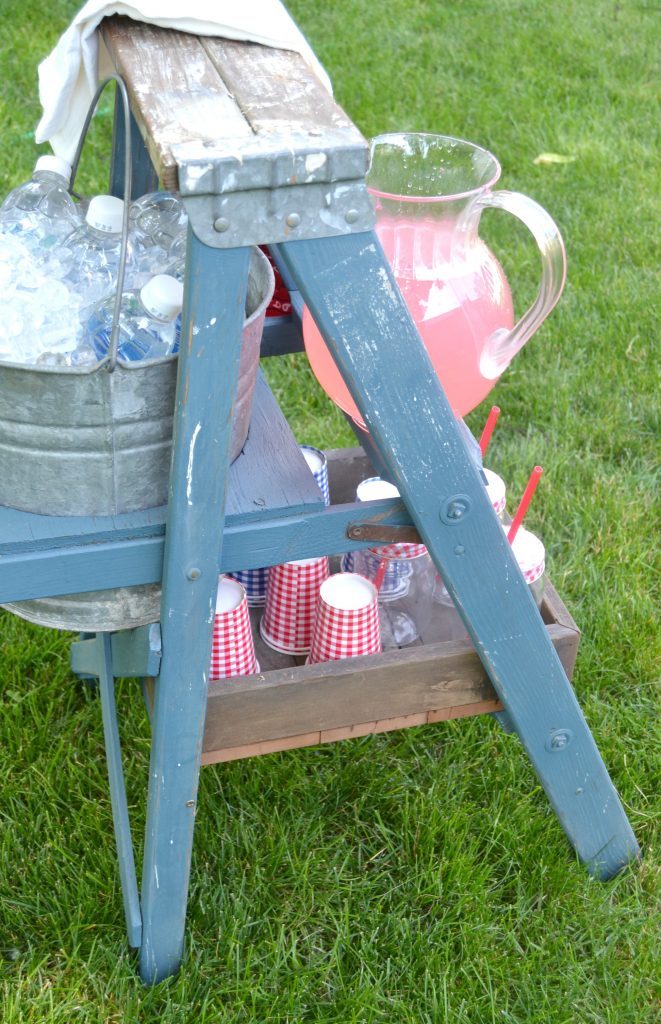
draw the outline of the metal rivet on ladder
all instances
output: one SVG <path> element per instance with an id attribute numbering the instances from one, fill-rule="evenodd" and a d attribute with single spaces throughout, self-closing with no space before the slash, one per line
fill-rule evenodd
<path id="1" fill-rule="evenodd" d="M 547 741 L 545 746 L 548 751 L 554 753 L 564 751 L 569 745 L 573 737 L 572 731 L 568 729 L 556 729 L 551 735 Z"/>
<path id="2" fill-rule="evenodd" d="M 348 224 L 356 223 L 360 216 L 359 212 L 355 209 L 349 209 L 345 215 L 345 219 Z"/>
<path id="3" fill-rule="evenodd" d="M 224 217 L 218 217 L 214 222 L 213 226 L 215 231 L 221 233 L 225 232 L 229 229 L 230 225 L 228 220 Z"/>
<path id="4" fill-rule="evenodd" d="M 187 578 L 192 581 L 199 579 L 201 575 L 201 571 L 198 567 L 193 567 L 188 570 L 187 574 Z"/>
<path id="5" fill-rule="evenodd" d="M 294 228 L 298 227 L 301 222 L 301 218 L 299 214 L 295 212 L 291 212 L 286 218 L 286 223 L 289 227 Z"/>
<path id="6" fill-rule="evenodd" d="M 454 525 L 464 520 L 470 511 L 471 505 L 469 495 L 459 494 L 453 496 L 447 500 L 441 508 L 440 517 L 443 522 L 450 525 Z"/>

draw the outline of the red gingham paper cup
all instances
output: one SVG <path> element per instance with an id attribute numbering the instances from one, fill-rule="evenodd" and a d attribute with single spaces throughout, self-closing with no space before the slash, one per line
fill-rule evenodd
<path id="1" fill-rule="evenodd" d="M 427 553 L 426 545 L 414 543 L 394 543 L 390 544 L 368 549 L 372 553 L 378 556 L 382 559 L 395 560 L 409 560 L 419 558 Z"/>
<path id="2" fill-rule="evenodd" d="M 326 506 L 330 506 L 329 478 L 328 477 L 328 465 L 326 455 L 320 449 L 307 445 L 301 445 L 300 449 L 311 472 L 322 494 Z"/>
<path id="3" fill-rule="evenodd" d="M 221 576 L 218 585 L 214 623 L 210 679 L 221 679 L 253 674 L 260 671 L 255 654 L 248 607 L 245 591 L 239 582 L 227 576 Z"/>
<path id="4" fill-rule="evenodd" d="M 520 527 L 511 546 L 525 580 L 530 585 L 535 583 L 543 576 L 545 569 L 545 548 L 543 543 L 536 535 L 522 527 Z M 510 529 L 509 525 L 504 525 L 505 533 Z"/>
<path id="5" fill-rule="evenodd" d="M 488 495 L 495 512 L 499 516 L 504 512 L 506 505 L 506 486 L 504 481 L 499 475 L 483 466 L 482 470 L 487 481 L 486 487 Z"/>
<path id="6" fill-rule="evenodd" d="M 378 593 L 373 583 L 364 577 L 354 573 L 339 573 L 332 576 L 321 586 L 313 632 L 311 650 L 306 664 L 312 664 L 377 653 L 381 651 L 379 619 Z"/>
<path id="7" fill-rule="evenodd" d="M 269 571 L 264 614 L 260 623 L 260 633 L 265 643 L 274 650 L 289 654 L 306 654 L 310 651 L 313 625 L 320 587 L 328 577 L 330 572 L 328 558 L 324 556 L 317 558 L 298 560 L 271 567 Z"/>

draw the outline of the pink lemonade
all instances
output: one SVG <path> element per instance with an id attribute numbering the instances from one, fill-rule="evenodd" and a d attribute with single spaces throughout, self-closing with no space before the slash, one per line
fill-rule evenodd
<path id="1" fill-rule="evenodd" d="M 497 383 L 498 376 L 485 376 L 481 371 L 481 357 L 488 339 L 497 331 L 510 330 L 514 323 L 511 293 L 500 264 L 476 234 L 460 240 L 454 237 L 454 220 L 389 217 L 380 215 L 376 230 L 399 286 L 451 406 L 456 416 L 464 416 L 478 405 Z M 306 351 L 315 376 L 331 399 L 360 425 L 364 423 L 307 308 L 303 318 L 303 331 Z"/>

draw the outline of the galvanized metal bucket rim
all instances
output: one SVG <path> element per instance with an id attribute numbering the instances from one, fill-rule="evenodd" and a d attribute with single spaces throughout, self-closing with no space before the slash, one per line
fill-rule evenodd
<path id="1" fill-rule="evenodd" d="M 108 372 L 112 372 L 107 365 L 109 360 L 107 355 L 103 360 L 96 363 L 77 366 L 59 365 L 37 365 L 18 363 L 0 358 L 0 366 L 23 371 L 50 374 L 80 375 L 91 374 L 107 368 Z M 246 316 L 243 322 L 243 329 L 251 325 L 262 313 L 271 300 L 275 286 L 275 278 L 273 269 L 268 259 L 260 249 L 254 246 L 252 255 L 258 259 L 270 280 L 270 284 L 267 293 L 250 315 Z M 126 370 L 137 370 L 178 360 L 178 352 L 150 359 L 127 361 L 118 356 L 117 365 Z"/>

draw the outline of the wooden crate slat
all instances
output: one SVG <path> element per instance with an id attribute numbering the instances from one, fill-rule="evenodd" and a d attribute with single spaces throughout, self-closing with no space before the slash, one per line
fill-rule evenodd
<path id="1" fill-rule="evenodd" d="M 346 727 L 357 723 L 394 718 L 496 698 L 477 656 L 466 642 L 416 647 L 360 659 L 352 659 L 304 668 L 292 667 L 252 677 L 210 683 L 203 751 L 278 739 L 290 736 Z"/>
<path id="2" fill-rule="evenodd" d="M 289 667 L 264 671 L 269 655 L 260 675 L 210 683 L 202 762 L 207 764 L 376 732 L 496 711 L 503 709 L 469 640 L 416 646 L 375 656 L 306 667 L 297 666 L 291 658 Z M 553 622 L 546 628 L 567 674 L 571 677 L 577 654 L 579 631 Z M 270 652 L 270 664 L 280 664 L 287 657 Z M 555 594 L 554 605 L 565 608 Z M 257 621 L 260 613 L 253 613 L 253 622 Z"/>
<path id="3" fill-rule="evenodd" d="M 358 724 L 331 730 L 326 730 L 269 741 L 211 751 L 203 754 L 202 763 L 206 765 L 230 761 L 309 746 L 355 738 L 407 728 L 502 710 L 502 706 L 498 700 L 490 700 L 413 715 Z"/>

